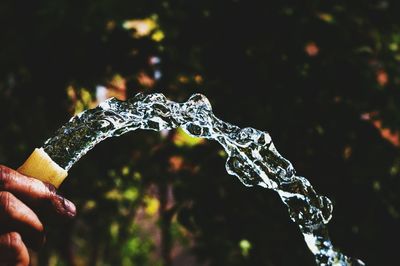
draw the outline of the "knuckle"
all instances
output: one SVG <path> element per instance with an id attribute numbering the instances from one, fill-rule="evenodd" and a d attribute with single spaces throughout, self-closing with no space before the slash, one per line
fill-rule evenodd
<path id="1" fill-rule="evenodd" d="M 44 182 L 43 183 L 44 187 L 43 196 L 43 201 L 48 202 L 54 202 L 52 201 L 57 200 L 57 193 L 56 188 L 52 185 L 48 183 Z"/>
<path id="2" fill-rule="evenodd" d="M 14 250 L 18 250 L 20 247 L 22 243 L 22 239 L 20 234 L 16 232 L 10 232 L 7 236 L 7 246 Z"/>
<path id="3" fill-rule="evenodd" d="M 56 189 L 52 184 L 45 182 L 43 182 L 48 194 L 50 195 L 48 196 L 52 196 L 57 194 L 57 190 Z"/>
<path id="4" fill-rule="evenodd" d="M 4 210 L 2 211 L 7 212 L 10 208 L 13 197 L 11 193 L 6 191 L 1 191 L 0 194 L 0 210 Z"/>
<path id="5" fill-rule="evenodd" d="M 0 165 L 0 189 L 6 189 L 11 180 L 12 176 L 11 178 L 10 170 L 9 168 L 2 165 Z"/>

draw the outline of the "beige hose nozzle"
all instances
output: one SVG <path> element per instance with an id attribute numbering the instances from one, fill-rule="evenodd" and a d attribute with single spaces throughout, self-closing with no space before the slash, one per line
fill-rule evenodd
<path id="1" fill-rule="evenodd" d="M 18 168 L 18 172 L 25 175 L 36 178 L 40 180 L 51 184 L 58 188 L 67 176 L 68 172 L 53 161 L 50 157 L 42 148 L 38 149 L 36 148 L 33 152 L 24 163 L 22 166 Z"/>

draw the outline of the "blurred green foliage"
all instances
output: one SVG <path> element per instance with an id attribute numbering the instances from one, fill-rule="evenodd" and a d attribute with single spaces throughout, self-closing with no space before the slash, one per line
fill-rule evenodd
<path id="1" fill-rule="evenodd" d="M 307 176 L 318 192 L 334 200 L 335 212 L 329 228 L 334 243 L 347 254 L 361 258 L 369 265 L 397 265 L 396 239 L 400 234 L 400 161 L 399 146 L 400 110 L 400 2 L 392 0 L 352 1 L 248 1 L 116 0 L 87 1 L 46 0 L 36 1 L 2 0 L 0 4 L 0 108 L 1 112 L 0 163 L 17 168 L 29 154 L 75 113 L 96 104 L 100 92 L 124 98 L 139 92 L 161 92 L 173 100 L 182 101 L 196 91 L 205 94 L 212 102 L 216 116 L 240 126 L 250 126 L 270 132 L 279 151 L 293 163 L 299 175 Z M 80 212 L 75 220 L 50 223 L 48 244 L 33 260 L 39 265 L 313 265 L 313 259 L 295 225 L 290 222 L 286 209 L 274 193 L 258 188 L 247 188 L 224 171 L 224 153 L 216 143 L 188 139 L 177 130 L 169 134 L 137 132 L 103 142 L 80 161 L 70 172 L 70 176 L 62 187 L 63 193 L 77 203 Z"/>

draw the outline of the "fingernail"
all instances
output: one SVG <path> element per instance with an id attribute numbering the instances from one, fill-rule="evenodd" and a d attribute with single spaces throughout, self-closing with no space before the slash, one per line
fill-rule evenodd
<path id="1" fill-rule="evenodd" d="M 59 202 L 59 206 L 57 206 L 59 210 L 61 213 L 70 217 L 72 217 L 76 215 L 76 208 L 74 204 L 70 201 L 61 196 L 57 195 L 57 198 Z"/>

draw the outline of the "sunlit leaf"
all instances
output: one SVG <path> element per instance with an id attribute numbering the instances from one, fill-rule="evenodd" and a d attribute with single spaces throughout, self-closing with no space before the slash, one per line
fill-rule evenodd
<path id="1" fill-rule="evenodd" d="M 137 189 L 138 188 L 132 187 L 124 191 L 123 195 L 124 199 L 131 201 L 136 200 L 139 195 L 139 193 Z"/>
<path id="2" fill-rule="evenodd" d="M 92 200 L 88 200 L 83 206 L 82 209 L 83 211 L 87 211 L 91 210 L 95 208 L 97 204 L 96 205 L 96 201 Z"/>
<path id="3" fill-rule="evenodd" d="M 394 52 L 398 50 L 398 48 L 399 48 L 397 43 L 390 43 L 389 45 L 389 49 Z"/>
<path id="4" fill-rule="evenodd" d="M 321 12 L 317 14 L 318 18 L 327 23 L 334 23 L 335 21 L 335 20 L 332 14 L 328 13 Z"/>
<path id="5" fill-rule="evenodd" d="M 156 30 L 152 35 L 152 39 L 157 42 L 158 42 L 162 41 L 165 37 L 165 36 L 164 32 L 160 30 Z"/>
<path id="6" fill-rule="evenodd" d="M 105 198 L 111 200 L 119 201 L 123 199 L 123 196 L 118 189 L 113 189 L 109 191 L 105 194 Z"/>
<path id="7" fill-rule="evenodd" d="M 252 247 L 251 243 L 247 240 L 246 239 L 242 239 L 239 243 L 239 245 L 241 249 L 242 254 L 245 258 L 246 257 L 248 256 L 250 251 Z"/>
<path id="8" fill-rule="evenodd" d="M 205 142 L 206 141 L 202 138 L 193 137 L 187 134 L 183 129 L 179 128 L 176 131 L 176 132 L 173 139 L 174 144 L 179 147 L 185 146 L 189 146 L 190 147 L 195 146 L 201 144 Z"/>
<path id="9" fill-rule="evenodd" d="M 146 196 L 145 198 L 144 196 L 144 201 L 146 205 L 146 206 L 145 210 L 148 215 L 154 215 L 158 212 L 160 204 L 159 200 L 158 199 L 154 197 Z"/>
<path id="10" fill-rule="evenodd" d="M 226 158 L 227 156 L 227 152 L 226 154 L 225 150 L 222 149 L 218 151 L 218 155 L 223 158 Z"/>
<path id="11" fill-rule="evenodd" d="M 80 91 L 80 97 L 84 105 L 89 106 L 92 101 L 92 97 L 90 93 L 87 89 L 83 88 Z"/>
<path id="12" fill-rule="evenodd" d="M 122 175 L 126 176 L 130 173 L 130 169 L 129 166 L 124 166 L 121 170 Z"/>
<path id="13" fill-rule="evenodd" d="M 137 38 L 146 36 L 150 34 L 157 26 L 157 24 L 154 20 L 150 18 L 145 18 L 147 19 L 138 19 L 128 20 L 123 23 L 123 28 L 127 29 L 128 30 L 134 30 L 133 36 Z"/>
<path id="14" fill-rule="evenodd" d="M 116 239 L 118 235 L 119 231 L 119 224 L 116 222 L 114 222 L 110 224 L 110 226 L 109 231 L 112 238 Z"/>
<path id="15" fill-rule="evenodd" d="M 133 177 L 134 180 L 139 181 L 141 180 L 142 176 L 140 172 L 134 172 Z"/>

